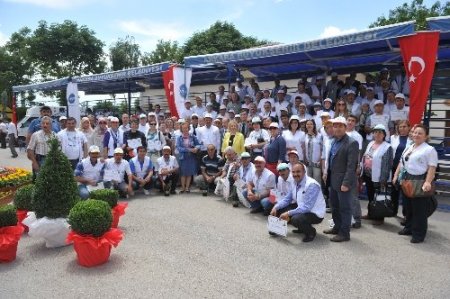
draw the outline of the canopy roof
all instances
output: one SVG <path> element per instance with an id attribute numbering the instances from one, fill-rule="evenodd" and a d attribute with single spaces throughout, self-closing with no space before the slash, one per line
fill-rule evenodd
<path id="1" fill-rule="evenodd" d="M 125 92 L 129 90 L 132 92 L 144 91 L 146 86 L 158 85 L 161 78 L 161 73 L 169 68 L 169 63 L 167 62 L 122 70 L 98 74 L 81 76 L 70 78 L 66 77 L 61 79 L 35 84 L 16 86 L 12 87 L 14 92 L 20 92 L 29 90 L 52 91 L 65 89 L 69 81 L 78 83 L 78 89 L 87 93 L 96 94 Z"/>
<path id="2" fill-rule="evenodd" d="M 435 30 L 440 31 L 440 37 L 438 53 L 438 60 L 439 64 L 444 65 L 450 65 L 450 16 L 444 16 L 446 17 L 441 17 L 427 18 L 427 24 L 429 30 Z"/>
<path id="3" fill-rule="evenodd" d="M 189 67 L 219 66 L 232 65 L 237 68 L 249 70 L 260 79 L 267 76 L 272 77 L 278 77 L 283 74 L 314 73 L 333 70 L 340 71 L 364 70 L 378 69 L 380 65 L 401 64 L 401 55 L 398 46 L 397 37 L 414 34 L 414 22 L 406 22 L 387 26 L 375 28 L 355 33 L 300 43 L 286 44 L 221 53 L 186 57 L 185 65 Z"/>

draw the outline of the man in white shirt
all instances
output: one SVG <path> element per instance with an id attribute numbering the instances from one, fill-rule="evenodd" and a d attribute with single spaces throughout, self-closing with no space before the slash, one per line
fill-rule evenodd
<path id="1" fill-rule="evenodd" d="M 123 133 L 130 130 L 130 126 L 129 121 L 130 119 L 128 114 L 124 113 L 121 118 L 122 122 L 122 123 L 119 127 L 119 129 L 123 136 Z"/>
<path id="2" fill-rule="evenodd" d="M 0 140 L 1 148 L 5 149 L 6 148 L 6 144 L 7 128 L 7 124 L 2 120 L 0 120 Z"/>
<path id="3" fill-rule="evenodd" d="M 139 126 L 138 130 L 144 134 L 146 136 L 149 129 L 149 125 L 147 121 L 147 116 L 144 114 L 140 114 L 139 119 Z"/>
<path id="4" fill-rule="evenodd" d="M 200 147 L 201 152 L 200 157 L 206 156 L 207 152 L 207 146 L 212 143 L 216 149 L 220 149 L 220 145 L 221 139 L 219 128 L 212 125 L 213 117 L 209 114 L 205 114 L 204 118 L 205 126 L 197 128 L 197 138 L 201 144 L 201 149 Z"/>
<path id="5" fill-rule="evenodd" d="M 76 129 L 76 120 L 72 117 L 68 117 L 66 124 L 66 129 L 63 130 L 57 133 L 57 136 L 61 145 L 61 149 L 68 159 L 74 171 L 79 161 L 87 156 L 87 140 L 84 134 Z"/>
<path id="6" fill-rule="evenodd" d="M 225 91 L 225 89 L 223 85 L 220 85 L 218 88 L 218 92 L 216 94 L 216 99 L 217 101 L 220 105 L 223 104 L 223 99 L 227 98 L 227 94 L 228 95 Z"/>
<path id="7" fill-rule="evenodd" d="M 9 138 L 9 146 L 12 156 L 10 157 L 15 158 L 18 156 L 18 155 L 16 151 L 15 146 L 18 135 L 17 128 L 15 124 L 8 118 L 4 119 L 9 123 L 7 127 L 7 135 Z"/>
<path id="8" fill-rule="evenodd" d="M 273 207 L 276 203 L 287 195 L 292 188 L 292 184 L 295 182 L 290 172 L 288 164 L 284 163 L 280 163 L 277 167 L 278 175 L 279 173 L 278 179 L 275 190 L 275 200 L 273 201 L 271 197 L 265 198 L 261 200 L 261 205 L 263 206 L 264 210 L 263 214 L 268 217 Z"/>
<path id="9" fill-rule="evenodd" d="M 300 96 L 302 100 L 303 103 L 309 108 L 311 107 L 314 102 L 307 93 L 305 84 L 306 84 L 304 80 L 300 79 L 298 82 L 297 87 L 298 85 L 298 90 L 293 94 L 292 94 L 291 98 L 295 98 L 296 96 Z"/>
<path id="10" fill-rule="evenodd" d="M 269 170 L 265 166 L 266 162 L 264 158 L 259 156 L 254 159 L 255 171 L 251 181 L 247 185 L 247 191 L 243 196 L 250 202 L 251 208 L 250 214 L 259 213 L 265 211 L 260 201 L 270 196 L 270 189 L 273 189 L 275 186 L 275 175 Z"/>
<path id="11" fill-rule="evenodd" d="M 114 154 L 113 158 L 110 158 L 105 161 L 104 186 L 105 188 L 118 190 L 121 197 L 125 197 L 127 198 L 131 195 L 133 195 L 133 191 L 132 184 L 133 180 L 132 173 L 130 167 L 129 162 L 123 159 L 124 154 L 123 149 L 119 147 L 114 150 Z M 125 181 L 125 174 L 128 179 L 128 185 Z"/>
<path id="12" fill-rule="evenodd" d="M 358 142 L 359 155 L 358 159 L 358 163 L 356 171 L 356 175 L 359 177 L 361 169 L 360 168 L 359 161 L 361 161 L 362 152 L 363 146 L 363 137 L 355 129 L 356 125 L 359 120 L 355 115 L 349 115 L 346 120 L 347 120 L 347 125 L 346 134 Z M 362 215 L 358 192 L 359 188 L 355 188 L 351 191 L 353 191 L 353 196 L 354 198 L 352 207 L 353 217 L 355 222 L 352 225 L 353 228 L 361 228 L 361 215 Z"/>
<path id="13" fill-rule="evenodd" d="M 283 108 L 286 109 L 290 114 L 290 105 L 288 101 L 286 100 L 285 99 L 285 95 L 286 97 L 284 90 L 280 89 L 277 93 L 277 102 L 275 102 L 275 111 L 278 118 L 279 119 L 281 119 L 281 111 Z"/>
<path id="14" fill-rule="evenodd" d="M 356 96 L 355 92 L 351 89 L 348 89 L 345 94 L 345 100 L 347 105 L 347 109 L 349 112 L 349 113 L 359 117 L 361 113 L 361 106 L 354 100 L 356 100 Z"/>
<path id="15" fill-rule="evenodd" d="M 190 119 L 192 115 L 194 112 L 191 108 L 191 104 L 190 100 L 186 99 L 185 103 L 184 104 L 184 109 L 181 115 L 181 119 L 182 118 L 186 120 Z"/>
<path id="16" fill-rule="evenodd" d="M 374 103 L 374 113 L 367 118 L 365 126 L 365 130 L 368 135 L 367 135 L 366 139 L 371 141 L 373 139 L 372 134 L 372 128 L 379 124 L 381 124 L 386 128 L 391 128 L 392 127 L 392 123 L 390 121 L 390 116 L 386 114 L 383 113 L 384 107 L 384 103 L 380 100 L 376 100 Z M 386 134 L 386 141 L 390 141 L 390 129 Z"/>
<path id="17" fill-rule="evenodd" d="M 137 156 L 133 157 L 129 162 L 132 175 L 133 181 L 132 185 L 134 190 L 138 190 L 142 188 L 145 195 L 149 195 L 149 192 L 152 186 L 153 165 L 151 161 L 150 157 L 147 156 L 147 149 L 143 146 L 139 146 L 137 149 Z"/>
<path id="18" fill-rule="evenodd" d="M 168 146 L 164 146 L 162 151 L 163 153 L 162 157 L 157 159 L 158 173 L 161 191 L 164 192 L 165 197 L 170 195 L 168 194 L 176 194 L 175 189 L 176 189 L 176 185 L 178 181 L 178 172 L 179 166 L 177 160 L 171 153 L 171 148 Z"/>
<path id="19" fill-rule="evenodd" d="M 77 164 L 74 174 L 75 180 L 79 183 L 78 187 L 79 193 L 80 198 L 84 200 L 89 198 L 90 191 L 89 190 L 89 186 L 97 186 L 99 182 L 101 182 L 104 170 L 105 163 L 100 161 L 100 150 L 98 146 L 93 145 L 89 147 L 89 156 L 83 159 Z"/>
<path id="20" fill-rule="evenodd" d="M 405 104 L 406 98 L 404 94 L 400 93 L 399 93 L 395 95 L 395 106 L 391 108 L 389 112 L 390 118 L 390 119 L 392 123 L 390 127 L 391 131 L 391 134 L 393 134 L 395 130 L 395 126 L 397 125 L 399 121 L 409 119 L 409 107 L 405 106 Z"/>
<path id="21" fill-rule="evenodd" d="M 273 106 L 274 108 L 275 103 L 274 99 L 270 97 L 270 91 L 267 89 L 265 89 L 263 93 L 263 98 L 261 98 L 257 106 L 258 111 L 260 112 L 264 111 L 264 105 L 268 100 L 270 103 L 272 108 Z"/>
<path id="22" fill-rule="evenodd" d="M 206 106 L 206 110 L 204 114 L 203 113 L 202 118 L 203 116 L 204 118 L 206 114 L 212 115 L 210 116 L 214 119 L 216 119 L 216 118 L 218 114 L 217 112 L 213 110 L 213 105 L 211 103 L 207 103 Z"/>
<path id="23" fill-rule="evenodd" d="M 316 78 L 315 82 L 316 83 L 311 85 L 312 94 L 311 98 L 315 101 L 322 101 L 324 98 L 326 89 L 325 88 L 325 83 L 324 85 L 325 77 L 322 75 L 318 75 Z"/>
<path id="24" fill-rule="evenodd" d="M 204 107 L 202 98 L 197 96 L 196 98 L 195 96 L 196 105 L 192 108 L 193 112 L 194 113 L 201 117 L 203 117 L 204 114 L 206 110 L 205 105 Z"/>

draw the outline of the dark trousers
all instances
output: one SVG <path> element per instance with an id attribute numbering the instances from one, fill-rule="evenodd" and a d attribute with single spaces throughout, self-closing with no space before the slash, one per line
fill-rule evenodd
<path id="1" fill-rule="evenodd" d="M 395 217 L 398 213 L 398 212 L 400 201 L 400 186 L 392 186 L 391 193 L 391 201 L 393 205 L 394 211 L 394 215 Z M 406 214 L 405 204 L 403 202 L 402 204 L 402 215 L 405 216 Z M 393 178 L 398 164 L 396 165 L 394 165 L 392 172 L 392 176 Z"/>
<path id="2" fill-rule="evenodd" d="M 75 170 L 78 163 L 79 163 L 79 159 L 75 159 L 73 160 L 69 160 L 69 161 L 71 165 L 72 170 Z"/>
<path id="3" fill-rule="evenodd" d="M 143 189 L 147 190 L 151 190 L 153 183 L 150 179 L 150 182 L 147 182 L 143 187 Z M 133 188 L 133 190 L 139 190 L 140 188 L 140 184 L 136 181 L 133 180 L 132 184 Z"/>
<path id="4" fill-rule="evenodd" d="M 7 134 L 3 132 L 0 132 L 0 140 L 1 148 L 5 148 L 7 147 L 6 144 L 6 138 Z"/>
<path id="5" fill-rule="evenodd" d="M 18 156 L 17 152 L 15 148 L 16 144 L 16 139 L 14 134 L 9 134 L 9 146 L 11 153 L 13 157 L 17 157 Z"/>
<path id="6" fill-rule="evenodd" d="M 340 235 L 344 237 L 350 237 L 350 232 L 352 213 L 352 191 L 343 192 L 339 190 L 335 190 L 332 186 L 330 189 L 330 201 L 332 209 L 332 216 L 334 223 L 334 228 L 338 233 Z"/>
<path id="7" fill-rule="evenodd" d="M 427 229 L 428 216 L 427 213 L 429 209 L 430 198 L 426 197 L 420 198 L 407 198 L 400 190 L 400 196 L 405 207 L 406 211 L 406 220 L 405 229 L 411 231 L 413 239 L 421 240 L 423 241 L 426 235 Z"/>
<path id="8" fill-rule="evenodd" d="M 179 177 L 177 173 L 175 173 L 173 174 L 168 176 L 164 179 L 164 183 L 168 186 L 170 187 L 170 191 L 175 191 L 177 185 L 178 179 Z M 160 182 L 159 186 L 160 185 L 159 187 L 161 191 L 166 191 L 162 189 L 162 185 Z M 166 188 L 168 188 L 167 186 Z"/>
<path id="9" fill-rule="evenodd" d="M 316 214 L 312 213 L 301 213 L 295 215 L 291 217 L 291 224 L 301 230 L 306 236 L 315 235 L 316 231 L 312 224 L 318 224 L 322 222 L 323 218 L 319 218 Z"/>

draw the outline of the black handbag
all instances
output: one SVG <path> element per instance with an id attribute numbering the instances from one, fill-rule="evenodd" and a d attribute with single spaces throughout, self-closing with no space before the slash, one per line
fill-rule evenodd
<path id="1" fill-rule="evenodd" d="M 391 200 L 390 191 L 389 193 L 386 187 L 384 191 L 378 190 L 375 195 L 375 199 L 369 203 L 368 208 L 368 210 L 370 218 L 376 219 L 388 217 L 393 217 L 395 216 L 394 211 L 394 207 Z"/>

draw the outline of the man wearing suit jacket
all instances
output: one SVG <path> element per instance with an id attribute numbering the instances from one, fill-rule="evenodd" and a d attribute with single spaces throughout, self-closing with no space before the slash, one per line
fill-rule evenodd
<path id="1" fill-rule="evenodd" d="M 334 141 L 331 146 L 328 167 L 327 183 L 330 187 L 330 197 L 332 209 L 332 216 L 334 223 L 334 227 L 323 232 L 326 234 L 331 234 L 336 235 L 329 240 L 335 242 L 350 241 L 350 232 L 352 213 L 352 189 L 357 187 L 356 183 L 357 179 L 356 170 L 359 155 L 358 142 L 353 139 L 346 134 L 346 121 L 344 117 L 338 117 L 333 120 Z"/>

